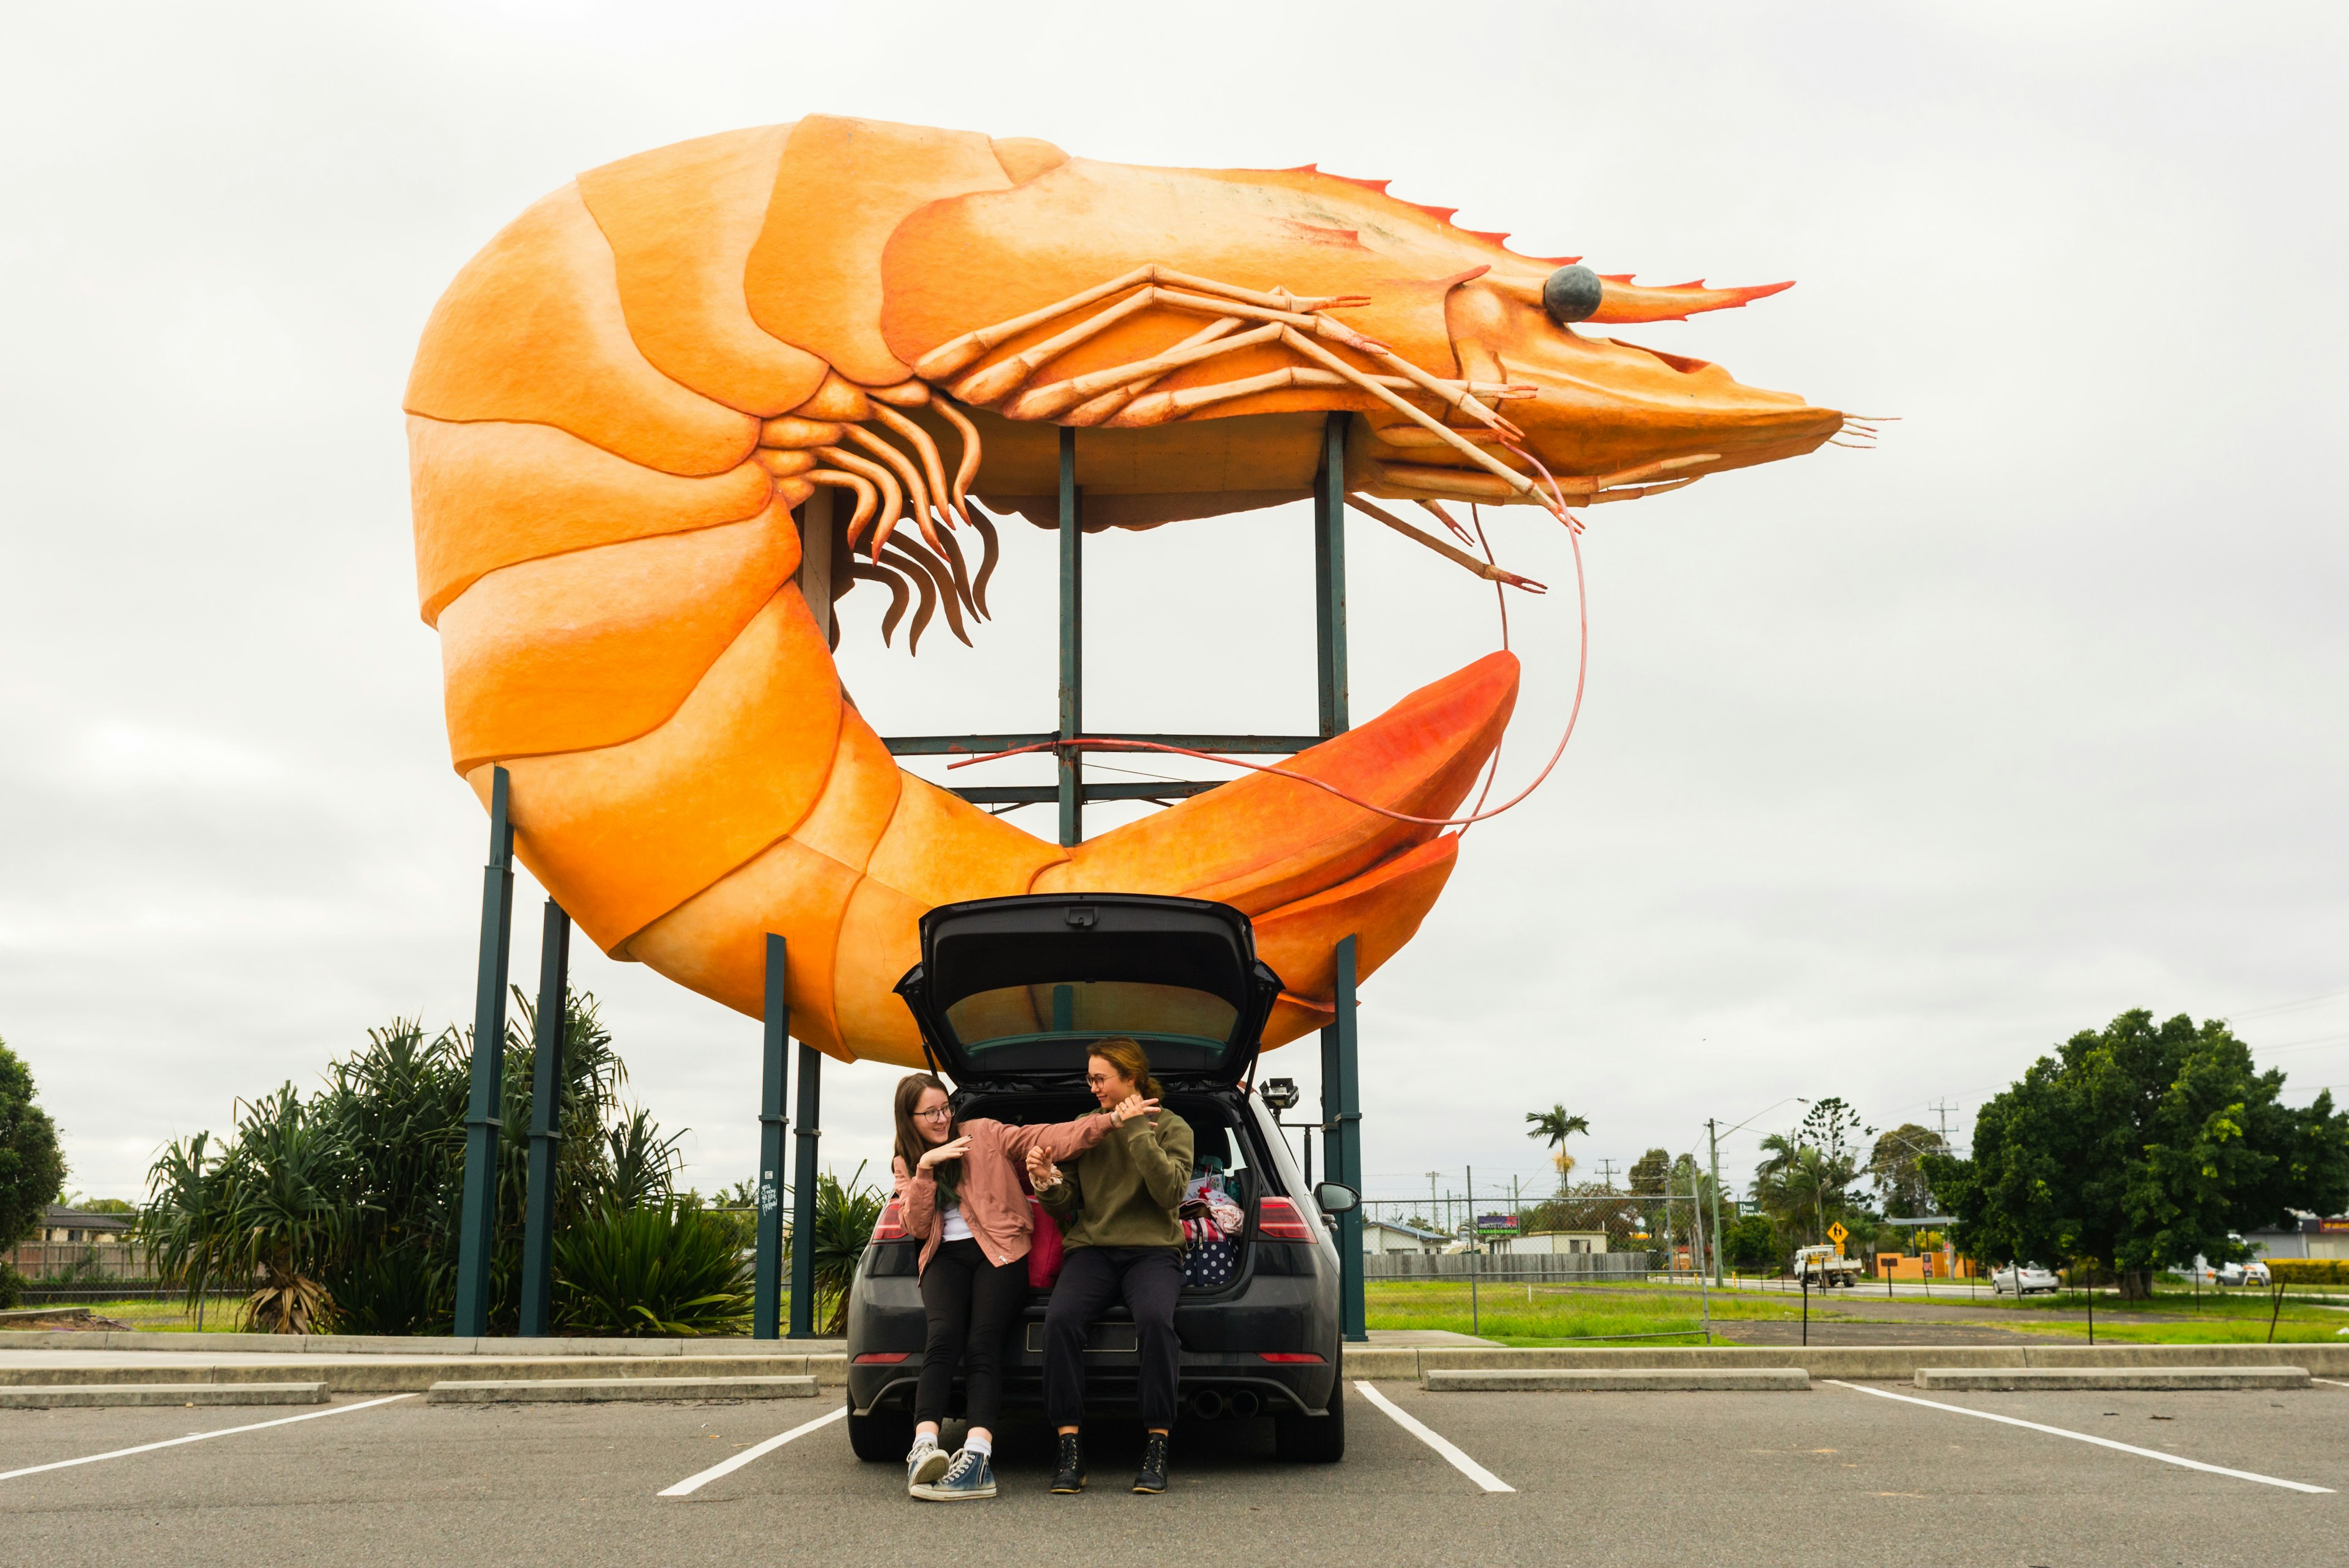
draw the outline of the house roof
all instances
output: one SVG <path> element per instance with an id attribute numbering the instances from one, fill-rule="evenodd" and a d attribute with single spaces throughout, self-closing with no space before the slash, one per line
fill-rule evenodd
<path id="1" fill-rule="evenodd" d="M 1418 1240 L 1448 1241 L 1453 1239 L 1442 1232 L 1413 1226 L 1402 1222 L 1373 1219 L 1365 1219 L 1365 1225 L 1409 1236 Z"/>
<path id="2" fill-rule="evenodd" d="M 59 1204 L 48 1204 L 44 1210 L 41 1224 L 46 1227 L 62 1227 L 89 1230 L 128 1230 L 134 1216 L 119 1213 L 80 1210 Z"/>

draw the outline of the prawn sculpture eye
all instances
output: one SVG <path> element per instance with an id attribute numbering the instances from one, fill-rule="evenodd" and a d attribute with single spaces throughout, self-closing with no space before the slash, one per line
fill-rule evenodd
<path id="1" fill-rule="evenodd" d="M 1597 313 L 1604 300 L 1603 284 L 1594 271 L 1577 264 L 1557 268 L 1544 282 L 1540 296 L 1542 307 L 1552 321 L 1561 326 L 1588 319 Z"/>
<path id="2" fill-rule="evenodd" d="M 1738 384 L 1713 366 L 1563 330 L 1564 323 L 1660 320 L 1741 304 L 1778 288 L 1644 287 L 1555 258 L 1538 263 L 1368 182 L 1319 172 L 1150 169 L 1088 161 L 1036 140 L 820 116 L 670 146 L 593 171 L 530 208 L 462 269 L 427 324 L 408 391 L 420 607 L 442 638 L 452 762 L 479 792 L 505 766 L 519 857 L 601 947 L 757 1016 L 768 931 L 787 935 L 795 1033 L 835 1055 L 920 1064 L 919 1039 L 891 987 L 916 956 L 916 920 L 935 904 L 992 895 L 1092 889 L 1193 895 L 1242 909 L 1287 990 L 1265 1035 L 1275 1045 L 1331 1017 L 1335 941 L 1352 932 L 1365 975 L 1411 937 L 1449 877 L 1461 840 L 1440 832 L 1494 751 L 1515 702 L 1516 663 L 1504 651 L 1444 677 L 1288 765 L 1342 792 L 1255 774 L 1069 849 L 1040 840 L 898 770 L 832 666 L 833 602 L 862 582 L 889 589 L 888 639 L 916 597 L 909 650 L 936 610 L 968 641 L 997 556 L 989 512 L 1056 527 L 1057 426 L 1083 427 L 1078 459 L 1087 527 L 1151 527 L 1268 504 L 1309 494 L 1329 417 L 1348 419 L 1346 483 L 1355 504 L 1484 578 L 1528 586 L 1382 507 L 1470 500 L 1563 510 L 1672 489 L 1710 472 L 1808 452 L 1842 427 L 1840 414 Z M 967 525 L 980 544 L 975 572 L 957 537 Z"/>

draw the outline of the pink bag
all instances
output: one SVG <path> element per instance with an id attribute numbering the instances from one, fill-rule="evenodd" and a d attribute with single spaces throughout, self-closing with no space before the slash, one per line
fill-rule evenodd
<path id="1" fill-rule="evenodd" d="M 1026 1258 L 1028 1279 L 1031 1289 L 1047 1290 L 1054 1284 L 1063 1264 L 1064 1250 L 1062 1236 L 1052 1218 L 1043 1210 L 1038 1199 L 1031 1196 L 1028 1199 L 1032 1227 L 1030 1249 Z"/>

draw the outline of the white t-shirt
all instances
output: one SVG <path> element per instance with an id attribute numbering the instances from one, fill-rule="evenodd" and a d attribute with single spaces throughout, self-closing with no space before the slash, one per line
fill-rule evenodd
<path id="1" fill-rule="evenodd" d="M 973 1233 L 966 1221 L 957 1203 L 947 1203 L 942 1210 L 941 1243 L 973 1239 Z"/>

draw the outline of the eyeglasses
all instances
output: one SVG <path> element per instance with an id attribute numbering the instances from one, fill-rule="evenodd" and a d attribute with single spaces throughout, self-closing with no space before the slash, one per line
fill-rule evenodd
<path id="1" fill-rule="evenodd" d="M 939 1121 L 950 1119 L 952 1114 L 950 1106 L 942 1106 L 932 1109 L 922 1109 L 913 1112 L 914 1116 L 918 1120 Z"/>

